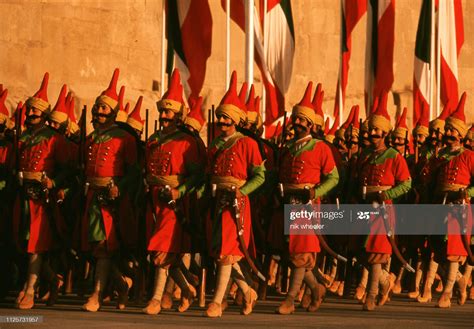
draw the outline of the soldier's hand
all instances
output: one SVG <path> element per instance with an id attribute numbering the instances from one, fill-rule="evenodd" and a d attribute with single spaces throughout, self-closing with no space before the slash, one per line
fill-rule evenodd
<path id="1" fill-rule="evenodd" d="M 390 199 L 388 197 L 387 195 L 383 190 L 382 192 L 378 193 L 377 202 L 381 204 Z"/>
<path id="2" fill-rule="evenodd" d="M 56 198 L 57 196 L 57 202 L 62 202 L 65 198 L 65 193 L 64 189 L 60 189 L 57 193 Z"/>
<path id="3" fill-rule="evenodd" d="M 48 189 L 52 189 L 53 187 L 53 181 L 49 178 L 48 177 L 44 177 L 41 181 L 43 187 Z"/>
<path id="4" fill-rule="evenodd" d="M 172 200 L 176 200 L 179 199 L 180 194 L 178 190 L 179 189 L 173 188 L 170 191 L 170 197 Z"/>
<path id="5" fill-rule="evenodd" d="M 460 189 L 458 193 L 459 204 L 460 202 L 461 204 L 463 200 L 467 200 L 468 198 L 468 194 L 466 189 Z"/>
<path id="6" fill-rule="evenodd" d="M 118 197 L 119 195 L 119 190 L 117 186 L 115 185 L 109 188 L 109 198 L 113 200 L 114 199 Z"/>

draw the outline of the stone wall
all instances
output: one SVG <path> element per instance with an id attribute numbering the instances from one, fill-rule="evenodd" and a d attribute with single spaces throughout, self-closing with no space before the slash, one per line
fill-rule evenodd
<path id="1" fill-rule="evenodd" d="M 119 83 L 126 86 L 126 100 L 134 103 L 140 94 L 145 96 L 143 115 L 146 107 L 151 109 L 152 119 L 156 118 L 155 104 L 160 94 L 158 90 L 153 90 L 153 80 L 160 85 L 162 0 L 0 0 L 0 80 L 9 90 L 8 104 L 10 108 L 36 91 L 45 70 L 50 72 L 49 99 L 54 104 L 62 84 L 66 82 L 78 99 L 77 112 L 85 104 L 92 105 L 94 99 L 108 84 L 114 68 L 118 66 L 121 70 Z M 292 82 L 287 97 L 287 110 L 300 99 L 309 80 L 322 83 L 325 91 L 324 110 L 332 115 L 338 70 L 339 33 L 340 23 L 339 0 L 295 0 L 292 2 L 296 39 L 296 50 Z M 411 123 L 414 47 L 421 0 L 397 0 L 396 15 L 395 78 L 393 92 L 400 95 L 400 105 L 398 109 L 391 103 L 391 114 L 406 105 L 409 109 Z M 220 5 L 220 0 L 209 0 L 213 17 L 213 51 L 210 57 L 203 92 L 206 106 L 218 103 L 224 92 L 225 70 L 225 14 Z M 474 22 L 471 18 L 474 7 L 474 1 L 463 0 L 465 39 L 459 62 L 460 91 L 468 91 L 466 114 L 469 122 L 473 122 L 474 56 L 472 49 Z M 347 92 L 346 109 L 355 104 L 363 105 L 366 19 L 365 15 L 353 33 L 353 48 Z M 244 77 L 244 33 L 232 22 L 231 41 L 231 68 L 237 70 L 240 83 Z M 255 66 L 255 81 L 257 85 L 257 93 L 261 93 L 260 74 Z"/>

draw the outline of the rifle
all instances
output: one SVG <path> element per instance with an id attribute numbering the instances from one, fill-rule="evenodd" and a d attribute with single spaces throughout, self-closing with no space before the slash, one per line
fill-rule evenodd
<path id="1" fill-rule="evenodd" d="M 414 154 L 415 159 L 414 161 L 416 166 L 418 164 L 419 158 L 419 153 L 418 140 L 415 144 L 414 149 Z"/>
<path id="2" fill-rule="evenodd" d="M 462 227 L 462 239 L 463 245 L 467 252 L 468 256 L 468 264 L 472 266 L 474 263 L 474 256 L 471 249 L 470 244 L 470 238 L 467 225 L 467 216 L 466 212 L 467 210 L 466 201 L 465 197 L 463 197 L 462 202 L 462 212 L 461 219 L 462 217 L 462 222 L 460 223 Z M 459 192 L 460 192 L 460 195 L 464 196 L 465 194 L 465 188 L 461 188 Z"/>
<path id="3" fill-rule="evenodd" d="M 158 122 L 159 121 L 155 120 L 154 125 L 154 130 L 155 134 L 158 129 Z M 161 127 L 160 128 L 161 130 Z"/>
<path id="4" fill-rule="evenodd" d="M 149 119 L 149 109 L 146 109 L 145 122 L 145 143 L 148 139 L 149 135 L 148 127 Z"/>
<path id="5" fill-rule="evenodd" d="M 211 107 L 211 124 L 212 122 L 211 129 L 211 142 L 215 137 L 215 108 L 214 103 Z"/>
<path id="6" fill-rule="evenodd" d="M 407 158 L 408 148 L 408 129 L 405 134 L 405 141 L 404 156 L 405 160 Z"/>
<path id="7" fill-rule="evenodd" d="M 439 147 L 439 138 L 440 130 L 441 129 L 437 128 L 436 133 L 436 139 L 435 154 L 434 154 L 436 159 L 437 157 L 438 159 Z"/>
<path id="8" fill-rule="evenodd" d="M 208 121 L 207 132 L 207 146 L 209 147 L 211 140 L 211 134 L 212 124 L 211 120 L 212 110 L 210 109 L 208 109 L 208 118 L 207 123 Z"/>

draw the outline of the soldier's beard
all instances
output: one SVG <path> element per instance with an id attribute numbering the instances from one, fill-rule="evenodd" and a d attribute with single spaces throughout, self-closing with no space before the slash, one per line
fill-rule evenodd
<path id="1" fill-rule="evenodd" d="M 444 136 L 443 138 L 443 142 L 451 144 L 454 142 L 460 141 L 458 140 L 460 139 L 454 136 Z"/>

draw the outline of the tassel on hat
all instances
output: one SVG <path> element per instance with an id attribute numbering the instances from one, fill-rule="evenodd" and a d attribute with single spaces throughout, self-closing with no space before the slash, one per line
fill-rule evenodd
<path id="1" fill-rule="evenodd" d="M 181 83 L 180 75 L 179 71 L 176 67 L 172 74 L 168 89 L 162 97 L 162 99 L 157 103 L 158 109 L 168 109 L 174 112 L 174 113 L 178 113 L 182 114 L 184 108 L 183 91 L 183 87 Z"/>
<path id="2" fill-rule="evenodd" d="M 186 117 L 185 122 L 185 124 L 190 126 L 194 129 L 199 132 L 202 128 L 205 122 L 205 119 L 202 112 L 203 97 L 199 96 L 197 99 L 193 97 L 188 98 L 188 103 L 190 107 L 190 111 Z"/>
<path id="3" fill-rule="evenodd" d="M 317 121 L 319 122 L 314 111 L 313 105 L 311 101 L 311 99 L 313 83 L 314 82 L 310 81 L 307 86 L 304 94 L 303 97 L 300 102 L 293 107 L 292 115 L 304 117 L 307 120 L 312 124 L 315 124 L 316 120 Z"/>
<path id="4" fill-rule="evenodd" d="M 461 137 L 464 138 L 468 132 L 468 128 L 467 124 L 466 126 L 464 109 L 467 95 L 465 91 L 462 95 L 455 112 L 450 115 L 446 120 L 446 125 L 450 125 L 451 126 L 458 131 Z"/>
<path id="5" fill-rule="evenodd" d="M 44 75 L 40 88 L 33 96 L 28 98 L 26 102 L 27 106 L 36 108 L 37 109 L 47 114 L 51 111 L 51 105 L 50 105 L 48 100 L 47 91 L 49 79 L 49 74 L 47 71 Z"/>
<path id="6" fill-rule="evenodd" d="M 117 90 L 116 92 L 119 74 L 120 72 L 118 68 L 117 67 L 114 71 L 112 78 L 107 89 L 103 91 L 99 97 L 97 97 L 96 102 L 97 103 L 101 102 L 109 106 L 113 111 L 117 111 L 118 99 Z"/>
<path id="7" fill-rule="evenodd" d="M 144 123 L 144 121 L 141 116 L 141 108 L 143 100 L 143 96 L 140 96 L 138 99 L 136 104 L 133 110 L 128 117 L 127 122 L 128 125 L 134 129 L 141 132 L 143 131 Z"/>
<path id="8" fill-rule="evenodd" d="M 407 109 L 405 106 L 401 114 L 395 128 L 393 132 L 393 136 L 396 137 L 401 138 L 405 138 L 407 135 L 408 129 L 406 120 L 407 114 Z"/>
<path id="9" fill-rule="evenodd" d="M 387 110 L 388 93 L 384 92 L 380 98 L 377 108 L 371 116 L 369 120 L 369 126 L 373 127 L 378 128 L 387 133 L 393 128 L 390 121 L 390 117 Z"/>
<path id="10" fill-rule="evenodd" d="M 239 124 L 241 120 L 246 121 L 245 106 L 241 101 L 237 93 L 237 76 L 236 71 L 233 71 L 231 77 L 228 90 L 222 99 L 219 106 L 216 110 L 216 115 L 224 114 L 233 120 L 235 124 Z"/>
<path id="11" fill-rule="evenodd" d="M 318 82 L 314 96 L 313 95 L 312 105 L 314 109 L 316 117 L 314 124 L 316 125 L 320 125 L 322 127 L 324 124 L 324 113 L 322 107 L 322 105 L 324 97 L 324 92 L 322 89 L 322 84 Z"/>
<path id="12" fill-rule="evenodd" d="M 49 119 L 54 122 L 58 124 L 63 124 L 67 122 L 68 120 L 68 108 L 66 102 L 67 86 L 65 83 L 62 87 L 55 106 L 49 115 Z"/>

